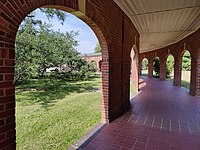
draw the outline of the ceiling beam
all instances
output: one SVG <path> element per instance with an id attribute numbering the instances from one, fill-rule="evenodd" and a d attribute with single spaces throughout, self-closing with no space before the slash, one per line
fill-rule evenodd
<path id="1" fill-rule="evenodd" d="M 85 14 L 85 13 L 86 7 L 85 9 L 86 5 L 86 0 L 78 0 L 79 6 L 79 11 Z"/>

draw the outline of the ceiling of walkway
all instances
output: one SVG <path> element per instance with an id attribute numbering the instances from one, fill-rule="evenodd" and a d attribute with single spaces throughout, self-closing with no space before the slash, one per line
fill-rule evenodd
<path id="1" fill-rule="evenodd" d="M 140 34 L 140 51 L 141 53 L 150 51 L 170 45 L 179 41 L 195 31 L 200 28 L 200 0 L 114 0 L 118 5 L 130 18 Z"/>

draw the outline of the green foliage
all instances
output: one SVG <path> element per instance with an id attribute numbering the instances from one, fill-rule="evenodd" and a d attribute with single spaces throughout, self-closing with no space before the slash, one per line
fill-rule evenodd
<path id="1" fill-rule="evenodd" d="M 148 70 L 148 61 L 145 57 L 145 59 L 143 59 L 142 64 L 142 70 Z"/>
<path id="2" fill-rule="evenodd" d="M 185 87 L 186 89 L 190 90 L 190 71 L 182 71 L 182 75 L 181 86 Z M 173 85 L 174 79 L 170 78 L 166 79 L 171 82 Z"/>
<path id="3" fill-rule="evenodd" d="M 87 78 L 89 75 L 88 71 L 90 71 L 88 63 L 79 56 L 79 54 L 75 48 L 78 44 L 76 37 L 79 33 L 74 31 L 63 33 L 59 31 L 53 31 L 51 23 L 43 22 L 34 18 L 34 13 L 31 13 L 25 20 L 20 27 L 16 37 L 16 41 L 15 45 L 16 55 L 15 79 L 15 83 L 20 81 L 21 82 L 25 81 L 32 78 L 37 78 L 44 75 L 47 69 L 51 67 L 59 67 L 60 71 L 53 72 L 51 77 L 60 78 L 65 78 L 67 77 L 78 80 Z M 64 20 L 66 16 L 63 12 L 52 9 L 41 9 L 45 12 L 50 19 L 56 15 L 62 20 Z"/>
<path id="4" fill-rule="evenodd" d="M 189 51 L 186 51 L 183 56 L 182 61 L 182 70 L 185 71 L 190 71 L 191 69 L 191 57 Z"/>
<path id="5" fill-rule="evenodd" d="M 97 70 L 97 65 L 95 61 L 92 61 L 89 65 L 89 70 L 92 72 L 96 72 Z"/>
<path id="6" fill-rule="evenodd" d="M 16 39 L 15 47 L 16 53 L 16 57 L 15 76 L 15 81 L 21 80 L 25 80 L 29 78 L 29 77 L 33 77 L 37 76 L 37 74 L 36 70 L 37 66 L 32 63 L 35 61 L 33 54 L 34 56 L 36 52 L 35 39 L 36 39 L 35 36 L 37 35 L 37 31 L 33 26 L 33 22 L 32 18 L 27 18 L 20 28 L 17 34 Z"/>
<path id="7" fill-rule="evenodd" d="M 135 91 L 134 86 L 132 81 L 130 81 L 130 98 L 132 98 L 133 94 Z"/>
<path id="8" fill-rule="evenodd" d="M 67 16 L 65 12 L 60 10 L 49 8 L 40 8 L 41 12 L 45 13 L 47 17 L 49 20 L 55 18 L 53 17 L 57 17 L 61 22 L 62 20 L 61 24 L 62 22 L 62 25 L 65 20 Z"/>
<path id="9" fill-rule="evenodd" d="M 97 43 L 95 49 L 95 53 L 101 53 L 102 51 L 100 44 L 101 43 Z"/>
<path id="10" fill-rule="evenodd" d="M 171 77 L 170 76 L 172 73 L 174 69 L 174 57 L 171 55 L 169 55 L 166 62 L 166 73 L 167 77 Z"/>
<path id="11" fill-rule="evenodd" d="M 157 56 L 154 60 L 153 67 L 154 72 L 155 70 L 156 76 L 160 76 L 160 61 L 158 57 Z"/>

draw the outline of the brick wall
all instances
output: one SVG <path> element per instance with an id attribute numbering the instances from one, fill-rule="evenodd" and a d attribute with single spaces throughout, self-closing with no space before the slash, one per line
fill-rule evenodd
<path id="1" fill-rule="evenodd" d="M 190 52 L 191 56 L 191 70 L 190 89 L 190 94 L 196 96 L 200 96 L 200 29 L 194 33 L 178 42 L 169 46 L 150 52 L 145 53 L 141 53 L 139 57 L 140 61 L 140 65 L 141 65 L 143 58 L 147 58 L 149 62 L 149 76 L 152 77 L 152 67 L 153 61 L 152 61 L 157 55 L 160 59 L 161 65 L 161 71 L 160 78 L 163 80 L 167 79 L 166 78 L 166 61 L 169 54 L 173 55 L 174 59 L 174 85 L 179 86 L 181 85 L 181 81 L 182 61 L 182 57 L 185 51 L 187 50 Z"/>
<path id="2" fill-rule="evenodd" d="M 102 71 L 101 70 L 102 60 L 102 55 L 101 54 L 97 55 L 93 54 L 95 55 L 87 55 L 87 54 L 84 56 L 81 57 L 83 58 L 89 63 L 90 63 L 94 61 L 96 63 L 97 71 L 98 72 Z"/>
<path id="3" fill-rule="evenodd" d="M 91 27 L 97 36 L 101 45 L 103 50 L 102 55 L 103 58 L 102 63 L 102 75 L 103 79 L 102 88 L 103 92 L 102 99 L 102 122 L 110 122 L 118 116 L 129 107 L 129 91 L 130 69 L 130 51 L 132 46 L 136 44 L 139 50 L 139 35 L 129 19 L 112 0 L 86 0 L 86 15 L 82 15 L 78 16 Z M 0 3 L 0 150 L 7 149 L 15 150 L 15 101 L 13 80 L 14 76 L 14 46 L 16 33 L 20 24 L 25 17 L 29 13 L 37 8 L 44 6 L 58 8 L 76 14 L 76 11 L 79 9 L 78 0 L 1 0 Z M 135 40 L 138 43 L 134 43 Z"/>

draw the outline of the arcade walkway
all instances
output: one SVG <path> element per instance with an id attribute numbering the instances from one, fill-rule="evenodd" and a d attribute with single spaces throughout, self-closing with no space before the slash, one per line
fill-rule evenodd
<path id="1" fill-rule="evenodd" d="M 143 77 L 140 81 L 140 86 L 141 92 L 131 101 L 132 107 L 128 112 L 110 124 L 105 127 L 102 132 L 93 139 L 85 148 L 87 150 L 97 149 L 105 150 L 109 149 L 114 150 L 120 149 L 127 150 L 184 150 L 200 150 L 200 98 L 193 97 L 188 94 L 188 91 L 181 87 L 177 87 L 172 85 L 166 81 L 161 81 L 157 79 L 152 79 Z"/>

